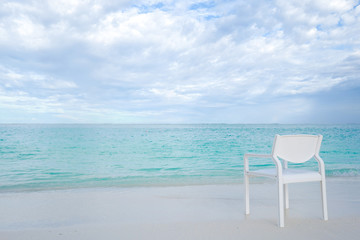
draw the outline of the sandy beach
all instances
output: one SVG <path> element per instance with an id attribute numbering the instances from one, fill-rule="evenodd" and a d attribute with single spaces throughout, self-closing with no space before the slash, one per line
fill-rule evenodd
<path id="1" fill-rule="evenodd" d="M 277 199 L 276 186 L 274 182 L 252 183 L 250 187 L 251 193 L 251 215 L 246 217 L 244 213 L 244 197 L 242 184 L 224 185 L 182 186 L 150 187 L 79 189 L 13 193 L 0 193 L 0 240 L 39 239 L 174 239 L 240 239 L 245 237 L 253 239 L 354 239 L 360 235 L 360 178 L 348 178 L 327 178 L 328 188 L 329 221 L 323 221 L 322 218 L 319 183 L 313 183 L 292 184 L 289 188 L 290 194 L 290 209 L 286 212 L 285 225 L 283 229 L 277 227 Z"/>

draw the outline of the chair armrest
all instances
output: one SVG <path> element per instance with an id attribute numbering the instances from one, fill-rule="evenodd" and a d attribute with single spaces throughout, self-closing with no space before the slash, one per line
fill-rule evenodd
<path id="1" fill-rule="evenodd" d="M 272 158 L 272 155 L 268 154 L 256 154 L 248 153 L 243 156 L 245 157 L 250 157 L 265 158 Z"/>
<path id="2" fill-rule="evenodd" d="M 275 165 L 277 169 L 277 175 L 280 176 L 282 175 L 282 165 L 279 159 L 275 156 L 268 154 L 245 154 L 244 157 L 244 174 L 248 174 L 246 173 L 249 172 L 249 165 L 248 158 L 252 157 L 261 158 L 271 158 Z"/>
<path id="3" fill-rule="evenodd" d="M 324 162 L 321 157 L 317 154 L 315 154 L 314 157 L 315 159 L 318 163 L 319 168 L 319 172 L 324 178 L 325 176 L 325 166 Z"/>
<path id="4" fill-rule="evenodd" d="M 249 170 L 249 165 L 248 158 L 252 157 L 257 158 L 272 158 L 272 155 L 268 154 L 254 154 L 248 153 L 244 155 L 244 173 L 246 174 Z"/>

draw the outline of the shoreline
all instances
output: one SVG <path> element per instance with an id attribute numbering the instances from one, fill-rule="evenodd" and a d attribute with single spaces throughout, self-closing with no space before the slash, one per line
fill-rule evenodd
<path id="1" fill-rule="evenodd" d="M 341 178 L 327 178 L 327 184 L 329 215 L 329 221 L 322 221 L 320 193 L 320 188 L 317 183 L 301 183 L 289 185 L 290 197 L 290 208 L 287 212 L 285 220 L 285 229 L 277 228 L 277 192 L 275 182 L 258 183 L 250 181 L 250 201 L 251 215 L 245 216 L 244 212 L 244 203 L 243 184 L 198 185 L 184 186 L 132 187 L 124 188 L 90 188 L 25 192 L 0 193 L 0 210 L 3 214 L 0 218 L 0 233 L 1 239 L 52 239 L 56 237 L 63 239 L 97 239 L 101 237 L 105 239 L 234 239 L 244 237 L 249 237 L 253 239 L 271 238 L 286 239 L 293 236 L 297 239 L 311 238 L 322 239 L 355 239 L 360 233 L 360 177 L 351 177 Z"/>
<path id="2" fill-rule="evenodd" d="M 42 192 L 65 191 L 94 191 L 104 189 L 112 190 L 121 189 L 132 189 L 145 188 L 143 189 L 152 188 L 182 187 L 201 186 L 208 186 L 243 185 L 243 176 L 241 176 L 238 181 L 225 180 L 223 181 L 208 181 L 198 182 L 194 181 L 182 182 L 162 183 L 132 184 L 105 185 L 91 185 L 87 186 L 83 185 L 66 187 L 59 187 L 37 188 L 22 188 L 4 189 L 0 190 L 0 197 L 2 194 L 23 193 Z M 327 176 L 325 181 L 338 182 L 347 182 L 360 181 L 360 176 Z M 251 177 L 250 184 L 269 184 L 276 182 L 272 179 L 268 178 L 256 177 Z"/>

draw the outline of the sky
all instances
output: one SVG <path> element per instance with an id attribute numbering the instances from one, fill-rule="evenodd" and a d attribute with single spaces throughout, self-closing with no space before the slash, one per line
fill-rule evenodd
<path id="1" fill-rule="evenodd" d="M 132 0 L 42 0 L 14 1 L 0 0 L 0 123 L 123 123 L 127 124 L 178 123 L 267 123 L 300 124 L 304 123 L 325 124 L 360 123 L 360 0 L 217 0 L 209 1 L 187 0 Z"/>

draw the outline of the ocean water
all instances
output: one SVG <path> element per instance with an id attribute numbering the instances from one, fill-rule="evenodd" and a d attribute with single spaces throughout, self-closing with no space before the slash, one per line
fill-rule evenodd
<path id="1" fill-rule="evenodd" d="M 25 124 L 21 125 L 3 124 L 0 128 L 0 192 L 89 187 L 106 187 L 203 184 L 234 183 L 242 182 L 243 170 L 243 155 L 248 152 L 259 153 L 270 153 L 275 134 L 321 134 L 324 136 L 320 154 L 326 164 L 326 173 L 328 177 L 347 177 L 360 176 L 360 125 L 248 125 L 210 124 L 188 125 L 60 125 L 53 124 L 45 125 Z M 268 167 L 272 165 L 271 160 L 265 163 L 255 158 L 253 168 L 260 167 Z M 305 166 L 293 165 L 297 167 L 316 168 L 316 161 L 310 161 Z"/>

